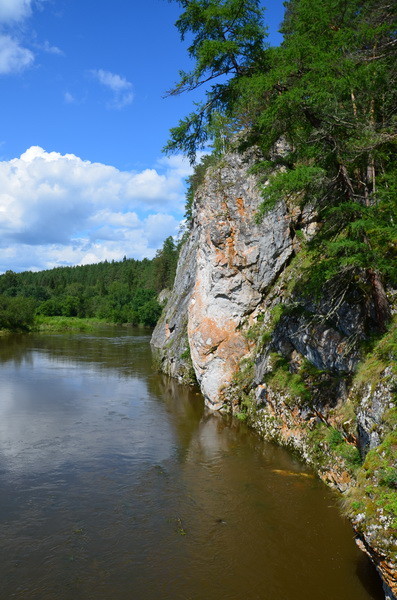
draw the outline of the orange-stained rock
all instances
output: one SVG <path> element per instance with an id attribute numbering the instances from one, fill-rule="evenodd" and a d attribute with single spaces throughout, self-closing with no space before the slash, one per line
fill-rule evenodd
<path id="1" fill-rule="evenodd" d="M 227 156 L 218 170 L 208 173 L 204 184 L 196 195 L 194 227 L 198 233 L 196 276 L 188 307 L 187 331 L 194 369 L 208 406 L 217 410 L 223 403 L 222 390 L 230 383 L 241 359 L 250 349 L 241 327 L 248 314 L 253 312 L 262 300 L 264 290 L 271 284 L 292 253 L 292 243 L 289 230 L 289 218 L 286 206 L 282 201 L 259 226 L 255 221 L 255 215 L 262 200 L 257 185 L 257 180 L 248 171 L 251 161 L 238 154 Z"/>

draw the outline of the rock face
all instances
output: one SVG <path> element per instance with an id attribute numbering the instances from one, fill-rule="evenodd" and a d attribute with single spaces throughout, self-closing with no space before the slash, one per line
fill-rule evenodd
<path id="1" fill-rule="evenodd" d="M 293 252 L 290 230 L 291 218 L 283 201 L 259 225 L 255 223 L 255 215 L 261 201 L 256 178 L 248 172 L 255 159 L 253 155 L 230 154 L 223 161 L 221 166 L 210 171 L 196 197 L 191 233 L 180 260 L 173 293 L 166 310 L 153 335 L 152 344 L 160 353 L 165 372 L 182 377 L 186 366 L 179 357 L 179 342 L 175 349 L 174 341 L 180 338 L 182 321 L 187 322 L 187 330 L 193 367 L 208 406 L 217 410 L 223 403 L 223 390 L 229 385 L 241 359 L 250 348 L 241 328 L 247 316 L 254 312 L 262 300 L 264 292 L 275 279 Z M 175 360 L 171 366 L 171 355 Z"/>
<path id="2" fill-rule="evenodd" d="M 363 548 L 371 557 L 382 575 L 391 600 L 397 599 L 397 532 L 386 508 L 379 507 L 378 498 L 365 497 L 365 477 L 370 478 L 376 488 L 382 469 L 390 475 L 395 468 L 397 487 L 397 465 L 385 462 L 395 444 L 391 415 L 396 402 L 396 380 L 391 370 L 375 371 L 377 380 L 354 386 L 354 374 L 360 361 L 359 344 L 376 330 L 376 312 L 373 301 L 362 286 L 353 287 L 340 280 L 329 282 L 320 297 L 312 298 L 296 285 L 304 266 L 302 239 L 310 240 L 319 228 L 312 206 L 301 208 L 282 199 L 258 225 L 255 217 L 262 200 L 256 178 L 249 170 L 259 157 L 252 151 L 244 154 L 230 153 L 215 167 L 210 168 L 196 193 L 191 226 L 179 260 L 174 288 L 151 339 L 160 368 L 166 373 L 183 381 L 197 379 L 208 407 L 215 410 L 226 406 L 234 412 L 239 411 L 243 397 L 249 421 L 262 435 L 298 450 L 326 482 L 348 496 L 350 490 L 361 498 L 351 506 L 367 506 L 370 517 L 353 510 L 349 513 Z M 370 458 L 367 474 L 363 465 L 362 484 L 357 483 L 357 459 L 379 448 L 380 458 Z M 383 461 L 381 470 L 373 467 L 378 459 Z"/>
<path id="3" fill-rule="evenodd" d="M 386 411 L 393 409 L 395 400 L 395 395 L 397 384 L 397 378 L 393 376 L 392 367 L 387 367 L 382 373 L 376 386 L 368 384 L 360 391 L 360 403 L 357 412 L 357 416 L 358 434 L 361 448 L 364 455 L 366 455 L 368 451 L 378 447 L 385 436 L 384 415 Z"/>
<path id="4" fill-rule="evenodd" d="M 247 337 L 246 332 L 249 325 L 259 312 L 268 313 L 278 303 L 287 299 L 290 294 L 283 280 L 285 269 L 297 248 L 297 238 L 293 235 L 296 224 L 304 232 L 316 228 L 315 215 L 309 206 L 301 210 L 296 206 L 288 208 L 283 199 L 268 213 L 260 224 L 256 223 L 255 217 L 262 199 L 259 191 L 257 178 L 249 172 L 258 157 L 252 152 L 243 154 L 230 154 L 224 157 L 220 165 L 208 171 L 204 182 L 196 194 L 191 228 L 180 257 L 173 291 L 161 318 L 153 333 L 152 343 L 164 373 L 185 380 L 190 361 L 188 347 L 191 355 L 191 363 L 207 404 L 210 408 L 218 409 L 224 404 L 224 393 L 238 370 L 241 358 L 251 351 L 254 345 Z M 355 369 L 359 359 L 351 338 L 363 339 L 363 324 L 371 319 L 371 303 L 365 302 L 354 293 L 347 299 L 345 290 L 338 296 L 325 289 L 324 299 L 316 303 L 306 300 L 300 303 L 301 312 L 282 318 L 273 335 L 272 349 L 288 356 L 295 351 L 321 369 L 349 373 Z M 258 383 L 265 371 L 268 357 L 265 351 L 257 362 Z"/>
<path id="5" fill-rule="evenodd" d="M 187 329 L 188 307 L 196 281 L 198 240 L 199 238 L 197 229 L 192 229 L 188 240 L 184 245 L 179 259 L 174 286 L 172 292 L 169 296 L 166 305 L 153 333 L 151 342 L 159 368 L 165 373 L 187 383 L 194 381 L 190 357 L 190 349 L 187 337 Z"/>
<path id="6" fill-rule="evenodd" d="M 195 285 L 189 305 L 188 316 L 188 335 L 191 347 L 192 361 L 206 401 L 212 408 L 219 408 L 223 403 L 222 391 L 230 382 L 241 359 L 249 349 L 249 345 L 241 330 L 241 326 L 246 316 L 252 313 L 261 301 L 265 290 L 274 280 L 292 253 L 292 242 L 289 233 L 290 218 L 285 205 L 282 201 L 260 225 L 255 224 L 255 214 L 261 199 L 257 190 L 255 178 L 246 174 L 250 162 L 238 155 L 229 155 L 222 167 L 207 180 L 206 184 L 197 195 L 196 214 L 196 226 L 200 231 L 197 255 L 197 272 Z"/>

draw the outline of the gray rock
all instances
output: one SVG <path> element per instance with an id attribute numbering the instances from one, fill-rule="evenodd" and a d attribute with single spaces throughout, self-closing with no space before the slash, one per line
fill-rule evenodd
<path id="1" fill-rule="evenodd" d="M 258 190 L 257 179 L 248 172 L 254 157 L 231 154 L 224 158 L 220 166 L 211 170 L 207 175 L 204 184 L 197 193 L 194 214 L 194 227 L 198 233 L 197 260 L 195 288 L 188 307 L 188 335 L 194 369 L 208 406 L 217 409 L 223 404 L 222 392 L 230 383 L 241 359 L 250 349 L 241 329 L 244 319 L 256 309 L 261 302 L 265 290 L 273 281 L 293 251 L 289 228 L 290 220 L 285 202 L 280 202 L 261 224 L 255 223 L 255 215 L 262 200 Z"/>
<path id="2" fill-rule="evenodd" d="M 222 392 L 231 381 L 241 358 L 251 349 L 241 329 L 245 319 L 260 305 L 265 291 L 272 283 L 293 252 L 290 225 L 291 218 L 283 200 L 258 225 L 255 221 L 255 216 L 262 199 L 259 192 L 257 178 L 248 172 L 256 157 L 255 151 L 242 155 L 237 153 L 226 156 L 218 167 L 210 169 L 202 186 L 197 192 L 193 209 L 193 224 L 179 262 L 174 288 L 163 314 L 153 334 L 152 343 L 163 371 L 183 379 L 187 366 L 182 356 L 189 343 L 194 370 L 208 406 L 217 410 L 223 403 Z"/>
<path id="3" fill-rule="evenodd" d="M 386 411 L 394 406 L 394 395 L 397 388 L 397 378 L 393 375 L 391 367 L 387 367 L 382 373 L 377 381 L 367 385 L 359 390 L 353 390 L 352 393 L 358 393 L 360 397 L 360 403 L 357 412 L 357 420 L 360 450 L 363 457 L 370 450 L 378 446 L 381 442 L 384 436 L 383 423 L 383 416 Z"/>
<path id="4" fill-rule="evenodd" d="M 182 381 L 191 381 L 191 366 L 189 346 L 187 335 L 187 314 L 188 304 L 195 284 L 196 268 L 196 259 L 198 238 L 197 231 L 193 229 L 182 249 L 178 265 L 174 287 L 161 316 L 152 334 L 151 343 L 156 361 L 161 371 Z"/>

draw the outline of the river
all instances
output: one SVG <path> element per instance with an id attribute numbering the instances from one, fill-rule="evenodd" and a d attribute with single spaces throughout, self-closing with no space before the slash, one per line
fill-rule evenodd
<path id="1" fill-rule="evenodd" d="M 30 600 L 380 600 L 383 596 L 374 568 L 355 545 L 351 527 L 338 513 L 338 497 L 320 482 L 305 465 L 282 448 L 262 441 L 241 422 L 207 412 L 198 390 L 181 385 L 153 371 L 148 335 L 141 330 L 109 328 L 90 334 L 19 335 L 0 337 L 0 599 Z"/>

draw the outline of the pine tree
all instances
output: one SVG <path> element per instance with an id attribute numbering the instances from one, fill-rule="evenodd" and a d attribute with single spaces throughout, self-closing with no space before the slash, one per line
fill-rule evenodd
<path id="1" fill-rule="evenodd" d="M 248 76 L 256 69 L 261 69 L 264 56 L 264 40 L 266 33 L 262 18 L 263 12 L 259 0 L 177 0 L 184 10 L 176 24 L 183 40 L 188 33 L 193 35 L 193 40 L 188 49 L 189 56 L 195 61 L 191 72 L 180 72 L 180 80 L 167 94 L 174 95 L 193 90 L 211 81 L 211 87 L 206 93 L 206 101 L 196 104 L 196 110 L 180 121 L 179 125 L 171 130 L 171 138 L 165 148 L 165 152 L 182 151 L 194 162 L 197 150 L 204 147 L 207 142 L 213 138 L 219 128 L 219 119 L 228 112 L 232 123 L 232 114 L 229 108 L 233 101 L 233 87 L 229 80 Z"/>
<path id="2" fill-rule="evenodd" d="M 364 271 L 376 309 L 379 328 L 383 330 L 390 315 L 382 277 L 396 278 L 396 229 L 394 219 L 397 207 L 395 194 L 395 148 L 397 137 L 395 111 L 396 99 L 395 21 L 389 4 L 351 0 L 293 0 L 289 3 L 283 29 L 285 40 L 279 52 L 267 86 L 268 98 L 257 122 L 267 149 L 282 135 L 288 139 L 291 149 L 290 161 L 293 167 L 290 171 L 275 178 L 267 191 L 268 201 L 276 186 L 279 192 L 304 192 L 303 198 L 310 196 L 316 200 L 323 226 L 315 242 L 322 271 L 329 277 L 348 268 L 357 277 L 357 269 Z"/>

